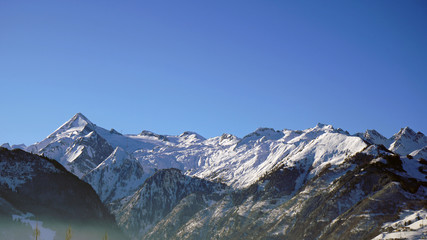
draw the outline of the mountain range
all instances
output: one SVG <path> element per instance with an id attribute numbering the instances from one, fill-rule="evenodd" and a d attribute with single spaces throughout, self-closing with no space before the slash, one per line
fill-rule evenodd
<path id="1" fill-rule="evenodd" d="M 330 125 L 320 124 L 304 130 L 260 128 L 242 138 L 229 134 L 207 139 L 194 132 L 185 132 L 177 136 L 158 134 L 145 130 L 138 134 L 122 134 L 113 129 L 107 130 L 94 124 L 82 114 L 78 113 L 43 140 L 30 146 L 2 144 L 3 150 L 20 149 L 39 158 L 57 162 L 65 169 L 76 176 L 75 180 L 87 182 L 96 193 L 99 201 L 106 207 L 122 231 L 131 239 L 246 239 L 381 239 L 394 238 L 396 234 L 415 239 L 425 237 L 427 229 L 424 223 L 427 213 L 427 138 L 424 134 L 405 127 L 389 139 L 374 130 L 353 134 Z M 16 169 L 10 173 L 3 169 L 0 181 L 3 190 L 13 191 L 25 179 L 4 177 L 21 175 Z M 406 221 L 407 216 L 416 216 Z M 46 165 L 35 167 L 41 169 Z"/>

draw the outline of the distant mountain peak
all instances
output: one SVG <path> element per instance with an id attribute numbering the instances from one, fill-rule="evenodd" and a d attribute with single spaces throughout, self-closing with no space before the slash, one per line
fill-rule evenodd
<path id="1" fill-rule="evenodd" d="M 158 135 L 148 130 L 144 130 L 138 135 L 143 136 L 155 136 Z"/>
<path id="2" fill-rule="evenodd" d="M 366 137 L 364 138 L 378 138 L 383 139 L 385 140 L 386 138 L 378 132 L 376 130 L 372 129 L 367 129 L 365 132 L 364 136 Z"/>
<path id="3" fill-rule="evenodd" d="M 357 136 L 372 144 L 382 145 L 386 146 L 390 145 L 389 140 L 374 129 L 368 129 L 363 133 L 356 133 L 355 136 Z"/>
<path id="4" fill-rule="evenodd" d="M 180 137 L 190 135 L 200 135 L 195 132 L 190 131 L 186 131 L 179 135 Z"/>
<path id="5" fill-rule="evenodd" d="M 186 131 L 179 135 L 180 138 L 195 140 L 203 140 L 201 141 L 207 140 L 204 137 L 199 134 L 195 132 L 190 131 Z"/>
<path id="6" fill-rule="evenodd" d="M 417 132 L 417 133 L 410 128 L 409 127 L 405 127 L 405 128 L 400 129 L 400 131 L 392 136 L 391 139 L 394 142 L 390 144 L 389 150 L 390 150 L 397 153 L 401 155 L 405 155 L 410 153 L 418 149 L 420 149 L 427 145 L 427 138 L 423 133 L 419 132 Z"/>
<path id="7" fill-rule="evenodd" d="M 414 132 L 409 126 L 407 126 L 403 128 L 403 131 L 406 132 L 404 133 L 415 134 L 415 130 Z"/>
<path id="8" fill-rule="evenodd" d="M 397 137 L 403 137 L 403 136 L 407 137 L 411 137 L 416 135 L 415 131 L 414 131 L 410 128 L 407 126 L 405 127 L 400 129 L 400 131 L 396 134 L 393 136 Z"/>
<path id="9" fill-rule="evenodd" d="M 78 128 L 82 128 L 87 126 L 91 128 L 95 125 L 87 118 L 81 113 L 77 113 L 68 121 L 62 125 L 59 129 L 65 129 Z"/>
<path id="10" fill-rule="evenodd" d="M 75 114 L 74 117 L 78 117 L 88 119 L 80 112 L 79 112 Z"/>
<path id="11" fill-rule="evenodd" d="M 232 140 L 237 139 L 237 137 L 231 134 L 227 133 L 223 133 L 221 136 L 220 141 L 227 140 Z"/>
<path id="12" fill-rule="evenodd" d="M 0 146 L 9 150 L 11 150 L 12 149 L 9 143 L 5 143 Z"/>
<path id="13" fill-rule="evenodd" d="M 323 129 L 334 129 L 332 125 L 328 124 L 318 123 L 317 124 L 314 128 Z"/>
<path id="14" fill-rule="evenodd" d="M 259 128 L 258 128 L 254 131 L 257 132 L 275 132 L 277 131 L 272 128 L 261 127 Z"/>
<path id="15" fill-rule="evenodd" d="M 398 133 L 394 134 L 392 137 L 392 139 L 396 141 L 400 139 L 410 139 L 417 142 L 421 140 L 422 142 L 427 141 L 426 137 L 425 136 L 422 132 L 416 132 L 410 128 L 408 127 L 404 127 L 406 128 L 401 128 Z"/>
<path id="16" fill-rule="evenodd" d="M 163 135 L 160 135 L 147 130 L 143 130 L 139 135 L 139 136 L 154 137 L 160 140 L 167 141 L 168 141 L 168 140 L 167 136 Z"/>
<path id="17" fill-rule="evenodd" d="M 242 145 L 246 144 L 250 142 L 256 141 L 260 139 L 269 140 L 277 140 L 283 137 L 284 135 L 285 134 L 281 131 L 277 131 L 272 128 L 268 128 L 262 127 L 255 130 L 255 131 L 245 136 L 240 140 L 238 144 L 239 146 Z"/>

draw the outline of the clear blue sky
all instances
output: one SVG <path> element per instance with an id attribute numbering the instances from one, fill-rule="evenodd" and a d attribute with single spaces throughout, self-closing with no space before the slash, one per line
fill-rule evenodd
<path id="1" fill-rule="evenodd" d="M 319 122 L 331 124 L 354 133 L 368 129 L 376 129 L 388 138 L 405 125 L 427 134 L 427 1 L 234 1 L 57 1 L 18 1 L 0 0 L 0 99 L 2 107 L 0 122 L 0 142 L 21 143 L 30 144 L 41 140 L 78 112 L 82 112 L 93 122 L 108 129 L 113 128 L 124 133 L 138 133 L 144 129 L 163 134 L 179 134 L 186 130 L 195 131 L 206 137 L 213 137 L 226 132 L 242 137 L 260 127 L 303 129 L 315 126 Z"/>

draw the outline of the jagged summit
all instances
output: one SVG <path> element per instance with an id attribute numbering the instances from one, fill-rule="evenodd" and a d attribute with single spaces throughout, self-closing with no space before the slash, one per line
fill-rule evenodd
<path id="1" fill-rule="evenodd" d="M 90 120 L 81 113 L 78 113 L 74 115 L 65 125 L 72 127 L 77 127 L 89 125 L 94 125 Z"/>
<path id="2" fill-rule="evenodd" d="M 253 132 L 245 136 L 240 140 L 238 142 L 237 147 L 243 146 L 247 146 L 252 143 L 259 141 L 268 140 L 277 140 L 283 137 L 284 133 L 281 131 L 277 131 L 272 128 L 258 128 Z"/>
<path id="3" fill-rule="evenodd" d="M 138 136 L 149 137 L 153 137 L 163 141 L 168 141 L 168 140 L 167 136 L 158 134 L 152 132 L 147 130 L 143 130 L 139 135 L 138 133 Z"/>
<path id="4" fill-rule="evenodd" d="M 179 135 L 179 137 L 183 137 L 187 136 L 194 135 L 198 138 L 202 139 L 206 139 L 204 137 L 199 134 L 195 132 L 190 131 L 187 131 L 183 132 L 183 133 Z"/>
<path id="5" fill-rule="evenodd" d="M 410 128 L 409 127 L 405 127 L 405 128 L 400 129 L 400 131 L 392 136 L 390 139 L 391 143 L 389 149 L 390 150 L 399 154 L 402 155 L 410 154 L 412 152 L 418 149 L 420 149 L 427 145 L 427 138 L 423 133 L 419 132 L 417 132 L 417 133 Z"/>
<path id="6" fill-rule="evenodd" d="M 366 141 L 371 144 L 383 145 L 389 150 L 400 155 L 405 155 L 410 154 L 415 151 L 420 149 L 427 145 L 427 138 L 424 134 L 420 132 L 416 132 L 409 127 L 403 127 L 398 132 L 388 139 L 379 133 L 375 130 L 368 130 L 364 133 L 357 133 L 353 136 L 358 136 Z"/>
<path id="7" fill-rule="evenodd" d="M 271 128 L 260 127 L 253 132 L 247 135 L 242 138 L 242 142 L 246 142 L 255 140 L 265 137 L 268 139 L 278 139 L 284 136 L 283 132 L 274 130 L 275 129 Z"/>
<path id="8" fill-rule="evenodd" d="M 392 138 L 394 139 L 403 138 L 401 137 L 412 138 L 416 136 L 415 130 L 414 132 L 410 127 L 406 126 L 406 127 L 400 129 L 398 133 L 394 134 Z"/>
<path id="9" fill-rule="evenodd" d="M 387 144 L 389 140 L 374 129 L 369 129 L 364 132 L 366 133 L 357 133 L 354 135 L 360 137 L 363 139 L 372 144 L 384 145 L 388 145 Z"/>
<path id="10" fill-rule="evenodd" d="M 142 136 L 155 136 L 158 135 L 152 132 L 147 130 L 143 130 L 139 135 Z"/>
<path id="11" fill-rule="evenodd" d="M 365 131 L 365 136 L 378 137 L 383 138 L 381 139 L 386 139 L 386 138 L 374 129 L 369 129 Z"/>
<path id="12" fill-rule="evenodd" d="M 417 142 L 419 141 L 423 141 L 427 140 L 422 132 L 416 132 L 410 128 L 408 127 L 404 127 L 406 128 L 401 128 L 399 132 L 392 136 L 393 141 L 394 140 L 398 140 L 403 138 L 410 139 Z"/>
<path id="13" fill-rule="evenodd" d="M 220 141 L 229 140 L 234 140 L 238 139 L 237 137 L 231 134 L 227 133 L 223 133 L 220 138 Z"/>
<path id="14" fill-rule="evenodd" d="M 62 125 L 47 138 L 49 138 L 50 137 L 66 131 L 73 130 L 81 131 L 85 128 L 90 131 L 94 130 L 95 125 L 87 118 L 81 113 L 77 113 L 69 120 Z"/>
<path id="15" fill-rule="evenodd" d="M 9 150 L 11 150 L 12 149 L 9 143 L 5 143 L 0 146 Z"/>
<path id="16" fill-rule="evenodd" d="M 276 130 L 272 128 L 260 127 L 261 128 L 257 128 L 254 132 L 255 133 L 261 133 L 259 134 L 266 133 L 270 133 L 279 132 L 277 131 Z"/>
<path id="17" fill-rule="evenodd" d="M 184 132 L 177 137 L 179 137 L 179 141 L 180 143 L 184 143 L 186 144 L 199 142 L 204 141 L 207 139 L 205 138 L 199 134 L 195 132 L 190 131 L 186 131 Z"/>
<path id="18" fill-rule="evenodd" d="M 87 117 L 85 116 L 80 112 L 76 113 L 73 117 L 74 118 L 81 118 L 87 121 L 89 121 Z"/>
<path id="19" fill-rule="evenodd" d="M 313 128 L 322 129 L 334 129 L 334 127 L 332 125 L 328 124 L 319 123 Z"/>

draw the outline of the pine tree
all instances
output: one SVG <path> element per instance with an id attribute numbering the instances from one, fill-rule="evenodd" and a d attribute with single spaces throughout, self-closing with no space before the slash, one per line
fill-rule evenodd
<path id="1" fill-rule="evenodd" d="M 38 227 L 38 222 L 36 222 L 36 227 L 34 231 L 35 240 L 38 240 L 40 236 L 40 231 Z"/>
<path id="2" fill-rule="evenodd" d="M 66 232 L 66 238 L 65 239 L 67 240 L 71 240 L 72 235 L 71 231 L 71 227 L 68 227 L 67 231 Z"/>

